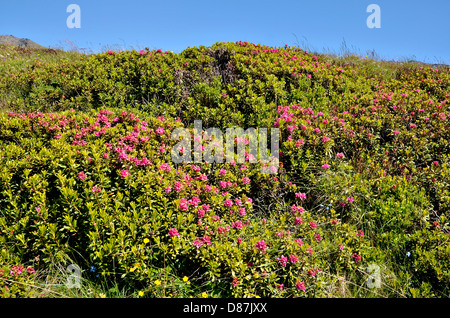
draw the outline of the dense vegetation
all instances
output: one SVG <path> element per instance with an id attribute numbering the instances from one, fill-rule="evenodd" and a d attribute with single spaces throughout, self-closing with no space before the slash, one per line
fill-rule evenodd
<path id="1" fill-rule="evenodd" d="M 126 51 L 91 54 L 0 46 L 0 292 L 3 297 L 121 296 L 127 297 L 450 297 L 449 189 L 450 166 L 450 67 L 404 62 L 376 61 L 353 56 L 343 58 L 310 53 L 296 47 L 275 48 L 243 42 L 189 48 L 178 54 L 158 50 Z M 178 126 L 192 129 L 196 119 L 201 119 L 204 127 L 280 128 L 280 168 L 277 174 L 261 174 L 261 163 L 204 163 L 174 164 L 170 152 L 177 140 L 171 139 L 171 131 Z M 68 288 L 66 268 L 75 263 L 82 269 L 82 288 Z M 372 268 L 378 268 L 381 281 L 374 288 Z M 212 143 L 205 135 L 203 146 Z"/>

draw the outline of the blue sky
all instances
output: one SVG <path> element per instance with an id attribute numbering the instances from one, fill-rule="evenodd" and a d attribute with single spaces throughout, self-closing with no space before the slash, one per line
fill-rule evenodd
<path id="1" fill-rule="evenodd" d="M 208 0 L 162 0 L 158 1 L 130 0 L 125 1 L 111 0 L 0 0 L 0 34 L 28 38 L 44 46 L 70 48 L 69 41 L 81 48 L 96 52 L 109 48 L 132 49 L 141 49 L 145 47 L 179 52 L 190 46 L 210 45 L 216 42 L 241 40 L 273 46 L 291 45 L 317 52 L 343 53 L 345 45 L 350 51 L 366 56 L 369 51 L 375 51 L 380 58 L 397 60 L 414 59 L 431 63 L 450 63 L 450 0 L 430 0 L 426 1 L 410 0 L 271 0 L 228 0 L 224 1 Z M 81 28 L 68 28 L 66 22 L 69 15 L 66 11 L 69 4 L 78 4 L 81 10 Z M 369 14 L 366 9 L 369 4 L 378 4 L 381 10 L 381 28 L 368 28 L 366 22 Z"/>

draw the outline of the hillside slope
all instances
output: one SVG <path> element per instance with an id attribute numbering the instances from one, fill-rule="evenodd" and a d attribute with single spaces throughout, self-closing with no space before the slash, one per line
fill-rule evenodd
<path id="1" fill-rule="evenodd" d="M 59 51 L 22 50 L 0 45 L 0 53 L 9 52 L 0 69 L 0 101 L 4 111 L 0 112 L 0 266 L 6 274 L 33 286 L 56 266 L 79 265 L 91 285 L 125 288 L 129 296 L 212 297 L 450 297 L 449 189 L 450 185 L 450 67 L 363 59 L 355 56 L 343 58 L 312 53 L 296 47 L 271 47 L 241 41 L 189 48 L 178 54 L 156 50 L 108 52 L 90 55 Z M 213 127 L 225 132 L 230 127 L 277 129 L 280 133 L 280 163 L 275 175 L 261 173 L 264 163 L 252 160 L 248 148 L 243 162 L 203 162 L 175 163 L 172 154 L 194 154 L 195 147 L 207 153 L 215 146 L 206 130 Z M 175 128 L 185 128 L 192 139 L 181 148 L 175 148 L 179 139 L 171 135 Z M 8 288 L 26 297 L 36 295 L 37 291 L 9 283 Z M 19 266 L 32 267 L 39 275 L 13 275 Z M 253 144 L 251 136 L 232 136 L 236 143 Z M 194 129 L 194 120 L 202 120 L 202 135 Z"/>
<path id="2" fill-rule="evenodd" d="M 39 49 L 43 49 L 44 47 L 36 43 L 29 39 L 23 38 L 18 38 L 14 36 L 10 35 L 0 35 L 0 44 L 5 44 L 12 45 L 20 47 L 32 48 Z"/>

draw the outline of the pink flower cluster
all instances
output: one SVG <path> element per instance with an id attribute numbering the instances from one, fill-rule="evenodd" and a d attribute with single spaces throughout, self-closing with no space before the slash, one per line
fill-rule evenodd
<path id="1" fill-rule="evenodd" d="M 168 233 L 169 236 L 173 238 L 174 237 L 179 237 L 180 235 L 177 229 L 175 228 L 171 228 Z"/>
<path id="2" fill-rule="evenodd" d="M 204 245 L 204 244 L 209 245 L 211 244 L 210 237 L 208 235 L 204 235 L 201 239 L 197 237 L 195 241 L 194 240 L 193 245 L 199 248 Z"/>
<path id="3" fill-rule="evenodd" d="M 263 255 L 264 254 L 266 249 L 268 248 L 264 240 L 260 240 L 262 241 L 258 241 L 256 244 L 256 248 L 257 248 L 262 251 Z"/>
<path id="4" fill-rule="evenodd" d="M 10 275 L 18 277 L 16 276 L 18 276 L 24 271 L 25 267 L 24 266 L 20 266 L 14 265 L 11 267 L 10 274 Z M 29 274 L 34 274 L 35 272 L 34 268 L 30 266 L 29 265 L 26 269 L 26 272 Z"/>

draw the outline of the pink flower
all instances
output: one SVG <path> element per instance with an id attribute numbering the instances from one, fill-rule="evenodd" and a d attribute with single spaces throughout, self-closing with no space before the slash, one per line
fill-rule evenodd
<path id="1" fill-rule="evenodd" d="M 327 164 L 325 164 L 321 166 L 322 170 L 323 168 L 324 170 L 329 168 L 329 165 Z"/>
<path id="2" fill-rule="evenodd" d="M 199 248 L 205 243 L 197 237 L 195 241 L 194 240 L 193 245 L 197 247 L 198 248 Z"/>
<path id="3" fill-rule="evenodd" d="M 353 197 L 349 197 L 348 196 L 347 201 L 350 203 L 354 202 L 354 198 Z"/>
<path id="4" fill-rule="evenodd" d="M 305 283 L 302 281 L 297 281 L 296 285 L 297 289 L 304 291 L 305 291 L 306 287 L 305 289 Z"/>
<path id="5" fill-rule="evenodd" d="M 188 201 L 186 199 L 182 198 L 181 197 L 179 205 L 179 209 L 184 211 L 188 210 Z"/>
<path id="6" fill-rule="evenodd" d="M 183 186 L 181 182 L 177 181 L 176 181 L 174 185 L 174 189 L 179 192 L 180 191 L 182 190 Z"/>
<path id="7" fill-rule="evenodd" d="M 177 229 L 175 228 L 171 228 L 168 233 L 170 237 L 179 237 L 180 234 L 179 233 Z"/>
<path id="8" fill-rule="evenodd" d="M 338 153 L 335 155 L 339 158 L 344 158 L 344 154 L 342 153 Z"/>
<path id="9" fill-rule="evenodd" d="M 396 135 L 400 134 L 400 132 L 396 130 L 395 131 L 394 129 L 393 134 Z"/>
<path id="10" fill-rule="evenodd" d="M 92 192 L 97 193 L 97 192 L 101 192 L 101 190 L 98 186 L 94 186 L 92 189 Z"/>
<path id="11" fill-rule="evenodd" d="M 330 141 L 331 139 L 329 137 L 325 136 L 322 138 L 322 140 L 324 143 Z"/>
<path id="12" fill-rule="evenodd" d="M 203 209 L 199 208 L 197 211 L 197 214 L 199 218 L 201 218 L 205 215 L 205 211 Z"/>
<path id="13" fill-rule="evenodd" d="M 244 177 L 242 180 L 242 181 L 244 184 L 248 184 L 250 181 L 251 180 L 247 177 Z"/>
<path id="14" fill-rule="evenodd" d="M 281 264 L 284 268 L 285 267 L 288 260 L 288 258 L 282 255 L 282 256 L 277 258 L 277 259 Z"/>
<path id="15" fill-rule="evenodd" d="M 300 246 L 304 244 L 304 242 L 300 239 L 295 239 L 294 242 L 295 242 Z"/>
<path id="16" fill-rule="evenodd" d="M 168 171 L 172 170 L 172 167 L 167 163 L 166 162 L 162 163 L 159 167 L 159 170 L 164 170 Z"/>
<path id="17" fill-rule="evenodd" d="M 320 235 L 321 234 L 315 234 L 314 237 L 317 242 L 321 241 L 322 239 Z"/>
<path id="18" fill-rule="evenodd" d="M 304 193 L 296 193 L 295 196 L 296 198 L 305 199 L 306 199 L 306 194 Z"/>
<path id="19" fill-rule="evenodd" d="M 258 241 L 256 244 L 256 248 L 258 248 L 260 250 L 264 253 L 266 252 L 264 251 L 268 248 L 264 240 L 260 240 L 262 241 Z"/>
<path id="20" fill-rule="evenodd" d="M 239 246 L 242 242 L 242 239 L 240 238 L 237 239 L 238 244 Z"/>
<path id="21" fill-rule="evenodd" d="M 291 207 L 291 211 L 294 215 L 296 212 L 303 213 L 305 211 L 303 207 L 297 206 L 296 205 L 292 205 Z"/>
<path id="22" fill-rule="evenodd" d="M 246 209 L 244 208 L 239 208 L 239 214 L 241 215 L 245 215 L 246 213 Z"/>
<path id="23" fill-rule="evenodd" d="M 295 220 L 295 225 L 297 225 L 303 223 L 302 218 L 300 217 L 296 217 Z"/>
<path id="24" fill-rule="evenodd" d="M 353 256 L 355 263 L 357 263 L 361 261 L 361 256 L 356 253 L 355 253 L 351 256 Z"/>
<path id="25" fill-rule="evenodd" d="M 226 170 L 222 169 L 220 169 L 219 173 L 220 175 L 224 175 L 228 172 Z"/>
<path id="26" fill-rule="evenodd" d="M 295 143 L 295 147 L 299 147 L 303 145 L 304 143 L 304 139 L 300 139 Z"/>
<path id="27" fill-rule="evenodd" d="M 85 171 L 81 171 L 78 175 L 78 178 L 82 180 L 83 180 L 88 176 L 83 172 Z"/>
<path id="28" fill-rule="evenodd" d="M 227 187 L 227 182 L 225 181 L 220 181 L 220 186 L 222 189 Z"/>
<path id="29" fill-rule="evenodd" d="M 129 175 L 128 171 L 126 170 L 121 170 L 120 175 L 122 179 L 123 179 Z"/>
<path id="30" fill-rule="evenodd" d="M 309 275 L 313 277 L 317 276 L 316 275 L 316 273 L 313 269 L 309 269 L 308 272 Z"/>
<path id="31" fill-rule="evenodd" d="M 242 200 L 238 199 L 235 199 L 235 204 L 239 206 L 243 205 L 242 204 Z"/>
<path id="32" fill-rule="evenodd" d="M 242 221 L 235 221 L 237 222 L 232 222 L 231 226 L 234 228 L 238 229 L 242 229 L 243 228 L 243 224 Z"/>
<path id="33" fill-rule="evenodd" d="M 233 205 L 233 201 L 229 199 L 228 199 L 224 201 L 224 205 L 228 207 L 231 207 Z"/>
<path id="34" fill-rule="evenodd" d="M 298 262 L 299 261 L 299 257 L 297 255 L 291 254 L 289 257 L 289 261 L 293 264 Z"/>
<path id="35" fill-rule="evenodd" d="M 209 245 L 211 244 L 210 237 L 208 235 L 204 235 L 204 237 L 202 239 L 203 243 Z"/>
<path id="36" fill-rule="evenodd" d="M 317 228 L 317 224 L 315 222 L 311 221 L 309 224 L 309 226 L 313 229 Z"/>
<path id="37" fill-rule="evenodd" d="M 158 127 L 160 128 L 156 129 L 155 133 L 161 135 L 163 135 L 165 131 L 163 127 Z"/>
<path id="38" fill-rule="evenodd" d="M 165 190 L 166 193 L 168 193 L 173 189 L 170 187 L 166 187 Z"/>

